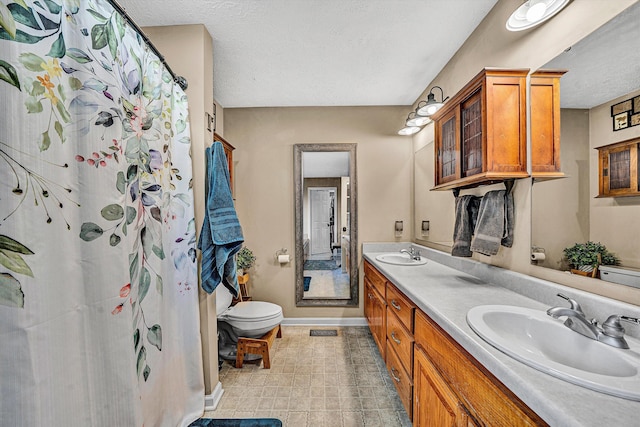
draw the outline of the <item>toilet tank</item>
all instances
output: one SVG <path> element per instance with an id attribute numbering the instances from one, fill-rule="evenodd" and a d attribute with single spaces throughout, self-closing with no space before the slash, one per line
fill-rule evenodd
<path id="1" fill-rule="evenodd" d="M 640 288 L 640 270 L 624 267 L 602 265 L 604 266 L 599 266 L 600 274 L 600 278 L 603 280 L 614 283 Z"/>

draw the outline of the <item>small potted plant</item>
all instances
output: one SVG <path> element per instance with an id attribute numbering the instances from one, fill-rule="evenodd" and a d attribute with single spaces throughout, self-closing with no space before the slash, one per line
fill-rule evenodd
<path id="1" fill-rule="evenodd" d="M 254 265 L 256 258 L 251 250 L 246 247 L 242 247 L 238 253 L 236 259 L 238 274 L 239 276 L 243 275 L 245 271 L 249 269 Z"/>
<path id="2" fill-rule="evenodd" d="M 585 276 L 596 277 L 597 271 L 599 265 L 616 265 L 620 262 L 616 255 L 608 251 L 606 247 L 600 243 L 589 241 L 585 243 L 577 243 L 573 246 L 564 249 L 564 254 L 567 261 L 571 268 L 571 272 Z"/>

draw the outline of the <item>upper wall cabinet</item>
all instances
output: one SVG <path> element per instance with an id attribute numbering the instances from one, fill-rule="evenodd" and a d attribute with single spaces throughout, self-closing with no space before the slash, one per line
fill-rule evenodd
<path id="1" fill-rule="evenodd" d="M 508 179 L 529 177 L 527 171 L 526 134 L 526 79 L 529 69 L 516 69 L 510 70 L 485 68 L 435 114 L 431 117 L 435 123 L 435 190 L 466 188 L 503 181 Z"/>
<path id="2" fill-rule="evenodd" d="M 599 193 L 598 197 L 611 197 L 640 196 L 640 176 L 638 172 L 638 168 L 640 157 L 640 138 L 638 138 L 597 148 L 599 152 Z"/>
<path id="3" fill-rule="evenodd" d="M 560 79 L 567 70 L 539 70 L 531 74 L 530 81 L 530 106 L 531 152 L 532 176 L 537 180 L 544 180 L 565 177 L 560 168 Z"/>

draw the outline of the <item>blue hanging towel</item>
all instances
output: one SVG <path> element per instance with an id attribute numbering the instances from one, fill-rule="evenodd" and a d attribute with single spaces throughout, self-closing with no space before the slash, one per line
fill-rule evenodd
<path id="1" fill-rule="evenodd" d="M 229 174 L 224 148 L 220 142 L 215 142 L 212 147 L 206 147 L 207 170 L 205 218 L 198 243 L 198 247 L 202 252 L 202 260 L 201 277 L 202 289 L 211 294 L 221 282 L 227 287 L 234 296 L 238 297 L 239 289 L 234 255 L 239 251 L 244 241 L 242 231 L 235 209 L 231 192 Z"/>

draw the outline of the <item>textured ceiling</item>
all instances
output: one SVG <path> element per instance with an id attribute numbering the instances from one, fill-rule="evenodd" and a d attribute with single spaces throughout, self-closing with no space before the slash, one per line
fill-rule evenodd
<path id="1" fill-rule="evenodd" d="M 565 69 L 569 71 L 561 78 L 561 107 L 566 108 L 592 108 L 636 90 L 640 89 L 640 3 L 636 3 L 606 24 L 548 63 L 543 68 Z"/>
<path id="2" fill-rule="evenodd" d="M 139 26 L 160 26 L 203 23 L 212 36 L 214 52 L 214 97 L 224 107 L 411 105 L 435 77 L 495 4 L 498 0 L 155 0 L 151 2 L 136 0 L 117 0 Z"/>

